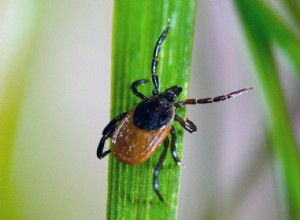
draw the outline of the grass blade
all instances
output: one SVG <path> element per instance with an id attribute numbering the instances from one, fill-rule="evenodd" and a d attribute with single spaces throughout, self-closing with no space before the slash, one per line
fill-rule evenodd
<path id="1" fill-rule="evenodd" d="M 275 159 L 279 164 L 285 188 L 284 190 L 286 195 L 285 201 L 288 209 L 288 214 L 291 219 L 300 219 L 300 174 L 299 170 L 300 166 L 300 156 L 296 141 L 292 128 L 290 119 L 287 111 L 280 80 L 276 66 L 276 62 L 274 57 L 273 44 L 274 40 L 286 53 L 286 54 L 294 64 L 296 69 L 300 70 L 300 42 L 298 37 L 265 5 L 260 1 L 240 1 L 236 0 L 235 3 L 240 14 L 252 52 L 253 57 L 257 70 L 256 74 L 259 81 L 259 85 L 263 100 L 263 105 L 265 112 L 265 116 L 273 148 L 275 155 Z"/>
<path id="2" fill-rule="evenodd" d="M 168 24 L 168 19 L 171 19 L 171 29 L 166 41 L 163 45 L 159 57 L 159 65 L 157 70 L 160 80 L 160 86 L 161 90 L 168 88 L 174 85 L 179 85 L 184 89 L 180 99 L 186 98 L 187 94 L 192 49 L 193 31 L 196 8 L 196 1 L 171 1 L 173 2 L 155 0 L 156 1 L 115 1 L 114 12 L 113 41 L 113 49 L 111 111 L 112 117 L 129 110 L 140 101 L 140 100 L 131 93 L 130 86 L 133 81 L 140 79 L 150 79 L 151 75 L 150 67 L 154 46 L 158 37 L 162 31 Z M 154 192 L 152 186 L 152 180 L 153 170 L 163 149 L 159 149 L 151 159 L 140 165 L 134 166 L 124 165 L 117 161 L 114 157 L 110 156 L 109 161 L 108 196 L 107 209 L 107 219 L 176 219 L 178 198 L 178 190 L 180 171 L 179 167 L 175 164 L 169 153 L 168 154 L 159 178 L 160 184 L 160 188 L 165 200 L 165 204 L 161 203 Z M 141 92 L 150 97 L 153 87 L 150 83 L 141 87 Z M 177 146 L 181 156 L 182 135 L 183 131 L 176 126 L 178 133 Z M 184 111 L 179 111 L 178 114 L 184 118 Z"/>

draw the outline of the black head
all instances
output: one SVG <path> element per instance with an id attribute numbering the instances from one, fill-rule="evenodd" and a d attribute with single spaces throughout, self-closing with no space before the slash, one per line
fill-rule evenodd
<path id="1" fill-rule="evenodd" d="M 164 97 L 170 101 L 170 102 L 174 102 L 180 94 L 182 92 L 182 88 L 178 86 L 172 86 L 172 87 L 167 89 L 162 93 L 159 94 L 160 97 Z"/>

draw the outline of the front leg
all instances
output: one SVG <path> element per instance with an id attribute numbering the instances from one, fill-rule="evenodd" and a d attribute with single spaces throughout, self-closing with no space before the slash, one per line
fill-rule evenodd
<path id="1" fill-rule="evenodd" d="M 102 133 L 103 136 L 102 137 L 98 146 L 97 151 L 97 157 L 100 159 L 104 158 L 105 156 L 109 154 L 111 150 L 110 149 L 104 152 L 103 151 L 105 145 L 105 141 L 112 135 L 117 125 L 117 121 L 118 122 L 124 118 L 127 113 L 128 112 L 126 112 L 119 115 L 109 122 L 109 123 L 104 129 Z"/>
<path id="2" fill-rule="evenodd" d="M 137 88 L 139 85 L 144 84 L 148 82 L 148 80 L 144 79 L 140 79 L 142 80 L 138 80 L 132 83 L 131 88 L 131 89 L 134 94 L 135 95 L 140 98 L 143 99 L 147 98 L 146 97 L 146 96 L 139 92 Z"/>
<path id="3" fill-rule="evenodd" d="M 180 108 L 184 106 L 184 105 L 188 105 L 193 104 L 191 105 L 202 104 L 208 104 L 223 101 L 236 97 L 245 93 L 253 89 L 252 88 L 252 87 L 248 88 L 245 88 L 229 93 L 225 95 L 222 95 L 210 98 L 191 99 L 188 99 L 180 101 L 174 104 L 174 105 L 176 108 Z"/>

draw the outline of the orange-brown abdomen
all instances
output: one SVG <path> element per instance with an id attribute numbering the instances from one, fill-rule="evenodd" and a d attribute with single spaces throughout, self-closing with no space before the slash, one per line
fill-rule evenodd
<path id="1" fill-rule="evenodd" d="M 150 131 L 145 129 L 138 128 L 133 122 L 133 118 L 134 108 L 124 117 L 118 126 L 115 130 L 112 137 L 112 141 L 111 150 L 113 154 L 120 162 L 131 165 L 139 164 L 150 158 L 155 152 L 160 145 L 166 138 L 170 131 L 173 122 L 174 114 L 173 112 L 172 118 L 169 123 L 155 130 Z"/>

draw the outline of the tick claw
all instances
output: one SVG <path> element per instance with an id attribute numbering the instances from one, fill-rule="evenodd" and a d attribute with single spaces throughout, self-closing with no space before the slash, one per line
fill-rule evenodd
<path id="1" fill-rule="evenodd" d="M 180 160 L 177 164 L 182 168 L 185 168 L 185 166 Z"/>

